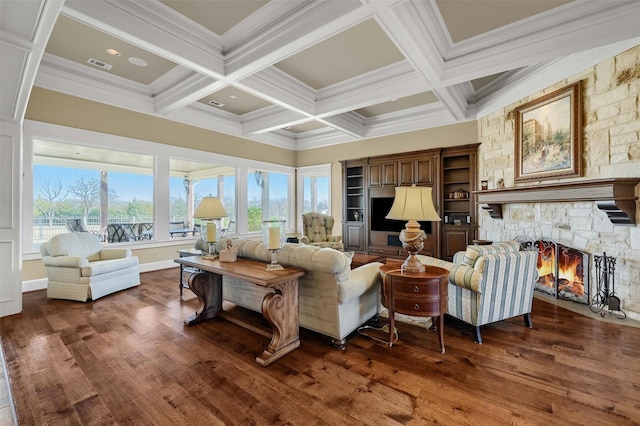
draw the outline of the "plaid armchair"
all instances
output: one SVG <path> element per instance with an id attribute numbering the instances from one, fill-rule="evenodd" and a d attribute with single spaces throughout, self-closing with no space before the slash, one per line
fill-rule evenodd
<path id="1" fill-rule="evenodd" d="M 511 240 L 490 245 L 483 246 L 469 245 L 466 250 L 455 254 L 452 262 L 418 255 L 422 263 L 441 267 L 449 270 L 448 301 L 448 314 L 475 327 L 475 341 L 482 343 L 480 326 L 522 315 L 526 326 L 532 327 L 530 314 L 532 305 L 534 287 L 538 276 L 537 263 L 538 251 L 521 251 L 519 242 Z"/>
<path id="2" fill-rule="evenodd" d="M 332 231 L 334 224 L 334 218 L 331 216 L 313 212 L 302 214 L 303 224 L 303 231 L 304 235 L 299 242 L 309 245 L 332 248 L 339 250 L 344 250 L 344 246 L 342 242 L 342 237 L 332 235 Z"/>

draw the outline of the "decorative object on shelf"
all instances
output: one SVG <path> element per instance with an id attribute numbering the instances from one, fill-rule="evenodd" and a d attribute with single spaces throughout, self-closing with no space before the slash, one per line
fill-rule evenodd
<path id="1" fill-rule="evenodd" d="M 582 81 L 578 82 L 526 103 L 515 109 L 515 181 L 539 180 L 582 175 L 582 118 L 583 114 L 582 101 Z"/>
<path id="2" fill-rule="evenodd" d="M 355 221 L 359 221 L 359 215 L 360 217 L 359 211 L 355 210 L 353 214 L 354 218 Z"/>
<path id="3" fill-rule="evenodd" d="M 226 243 L 226 248 L 220 251 L 219 256 L 220 263 L 221 262 L 235 262 L 237 259 L 237 255 L 236 251 L 233 247 L 233 243 L 231 239 L 228 239 Z"/>
<path id="4" fill-rule="evenodd" d="M 268 264 L 266 269 L 269 271 L 274 270 L 280 270 L 284 269 L 277 261 L 277 254 L 284 244 L 286 238 L 285 234 L 286 226 L 286 220 L 267 220 L 262 222 L 262 227 L 263 241 L 271 253 L 271 264 Z"/>
<path id="5" fill-rule="evenodd" d="M 503 178 L 499 178 L 497 182 L 497 188 L 500 189 L 504 189 L 505 187 L 504 179 Z"/>
<path id="6" fill-rule="evenodd" d="M 404 230 L 401 231 L 399 238 L 409 255 L 403 264 L 402 269 L 409 272 L 421 272 L 425 270 L 425 267 L 415 255 L 423 249 L 426 236 L 425 232 L 421 229 L 418 221 L 440 221 L 441 219 L 435 209 L 432 198 L 432 187 L 417 187 L 415 184 L 410 187 L 396 187 L 394 202 L 389 212 L 386 217 L 387 219 L 404 220 L 408 220 Z"/>
<path id="7" fill-rule="evenodd" d="M 483 190 L 487 190 L 488 188 L 488 180 L 483 180 L 481 181 L 481 185 L 480 189 Z"/>
<path id="8" fill-rule="evenodd" d="M 217 228 L 216 221 L 227 216 L 227 214 L 219 198 L 209 196 L 202 199 L 195 212 L 193 217 L 201 219 L 201 231 L 203 240 L 209 244 L 209 254 L 202 258 L 211 260 L 216 258 L 215 251 L 215 243 L 217 240 Z"/>
<path id="9" fill-rule="evenodd" d="M 469 197 L 469 193 L 462 188 L 459 188 L 452 193 L 450 194 L 450 198 L 455 199 L 468 199 Z"/>

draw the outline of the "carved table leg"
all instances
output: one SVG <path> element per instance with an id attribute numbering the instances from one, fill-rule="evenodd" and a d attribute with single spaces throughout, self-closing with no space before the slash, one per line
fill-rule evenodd
<path id="1" fill-rule="evenodd" d="M 274 287 L 275 293 L 270 293 L 265 296 L 262 303 L 262 313 L 264 317 L 271 325 L 273 334 L 271 341 L 261 355 L 256 358 L 256 362 L 265 367 L 288 353 L 300 347 L 299 330 L 298 297 L 298 279 L 281 283 Z"/>
<path id="2" fill-rule="evenodd" d="M 206 272 L 193 273 L 189 279 L 189 286 L 199 299 L 199 306 L 195 314 L 190 316 L 184 320 L 185 325 L 193 325 L 198 323 L 215 317 L 222 309 L 222 276 L 217 274 Z"/>

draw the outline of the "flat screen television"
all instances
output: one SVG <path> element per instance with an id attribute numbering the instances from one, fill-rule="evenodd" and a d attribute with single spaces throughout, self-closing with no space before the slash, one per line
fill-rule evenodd
<path id="1" fill-rule="evenodd" d="M 389 212 L 393 204 L 394 198 L 392 197 L 372 197 L 370 200 L 370 205 L 371 231 L 395 232 L 401 232 L 405 227 L 407 221 L 387 219 L 386 216 Z M 427 234 L 431 233 L 431 221 L 419 221 L 422 230 Z"/>

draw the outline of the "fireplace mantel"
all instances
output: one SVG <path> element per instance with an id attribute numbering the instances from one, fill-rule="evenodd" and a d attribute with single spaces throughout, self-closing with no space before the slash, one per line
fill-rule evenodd
<path id="1" fill-rule="evenodd" d="M 473 192 L 484 210 L 487 210 L 493 219 L 502 219 L 502 204 L 525 203 L 572 202 L 579 201 L 594 201 L 600 210 L 604 211 L 614 225 L 635 225 L 637 197 L 635 195 L 635 186 L 640 182 L 640 178 L 608 178 L 604 179 L 579 181 L 556 184 L 547 184 L 532 186 L 515 187 L 506 189 L 485 190 Z"/>

